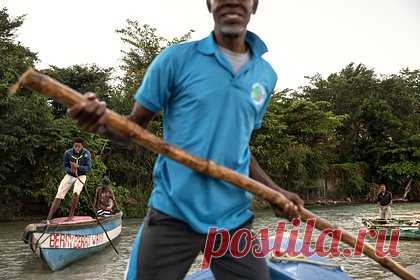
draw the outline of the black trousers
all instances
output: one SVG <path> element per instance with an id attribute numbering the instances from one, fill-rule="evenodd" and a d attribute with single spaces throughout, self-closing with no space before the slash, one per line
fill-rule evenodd
<path id="1" fill-rule="evenodd" d="M 137 278 L 140 280 L 183 280 L 193 262 L 201 251 L 204 251 L 206 239 L 206 235 L 194 232 L 189 225 L 154 209 L 150 209 L 144 220 L 137 262 Z M 217 280 L 241 280 L 245 279 L 254 280 L 270 280 L 266 259 L 253 256 L 251 252 L 241 258 L 236 258 L 232 256 L 228 250 L 226 254 L 219 258 L 213 258 L 209 267 Z M 251 221 L 237 229 L 230 232 L 232 234 L 241 228 L 251 229 Z M 246 242 L 239 241 L 240 246 Z"/>

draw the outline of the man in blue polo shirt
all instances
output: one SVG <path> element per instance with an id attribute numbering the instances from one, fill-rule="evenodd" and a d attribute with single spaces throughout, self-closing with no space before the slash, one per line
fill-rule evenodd
<path id="1" fill-rule="evenodd" d="M 164 140 L 196 156 L 208 159 L 258 181 L 285 194 L 292 202 L 281 209 L 275 209 L 276 213 L 290 217 L 303 203 L 299 197 L 280 188 L 267 176 L 250 153 L 249 143 L 253 130 L 260 127 L 278 77 L 269 64 L 261 57 L 268 49 L 258 36 L 248 31 L 247 26 L 252 14 L 257 11 L 258 0 L 207 0 L 208 9 L 213 15 L 215 24 L 213 32 L 205 39 L 173 46 L 164 50 L 151 64 L 141 85 L 135 96 L 135 105 L 129 119 L 145 127 L 157 112 L 164 111 Z M 251 209 L 251 194 L 230 184 L 198 173 L 164 156 L 159 156 L 156 162 L 153 175 L 154 187 L 149 203 L 150 209 L 137 236 L 130 259 L 127 279 L 183 279 L 195 258 L 203 249 L 209 227 L 223 228 L 232 232 L 251 227 L 253 216 Z M 251 253 L 237 260 L 228 253 L 210 264 L 216 279 L 269 279 L 268 270 L 264 259 L 254 257 Z M 80 126 L 93 132 L 97 132 L 113 139 L 122 139 L 114 132 L 109 130 L 104 124 L 105 105 L 97 101 L 94 95 L 89 95 L 89 102 L 76 105 L 69 112 L 70 116 L 78 120 Z"/>

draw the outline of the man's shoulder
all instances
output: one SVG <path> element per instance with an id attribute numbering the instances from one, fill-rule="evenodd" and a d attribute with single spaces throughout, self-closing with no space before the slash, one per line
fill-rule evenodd
<path id="1" fill-rule="evenodd" d="M 90 156 L 90 154 L 91 154 L 89 150 L 85 148 L 83 148 L 83 154 Z"/>
<path id="2" fill-rule="evenodd" d="M 187 41 L 189 42 L 184 42 L 171 45 L 167 47 L 161 52 L 160 56 L 173 57 L 181 57 L 186 53 L 187 53 L 191 52 L 195 50 L 195 47 L 198 41 Z"/>
<path id="3" fill-rule="evenodd" d="M 152 72 L 156 69 L 170 73 L 175 73 L 180 71 L 183 67 L 185 65 L 189 63 L 194 55 L 197 53 L 197 48 L 196 46 L 198 41 L 190 41 L 172 45 L 167 47 L 159 53 L 152 63 L 148 70 Z"/>
<path id="4" fill-rule="evenodd" d="M 277 80 L 277 74 L 271 64 L 266 60 L 262 57 L 260 57 L 261 64 L 264 69 L 265 70 L 267 74 L 271 75 L 273 78 Z"/>
<path id="5" fill-rule="evenodd" d="M 278 77 L 276 73 L 270 63 L 263 58 L 261 56 L 258 60 L 258 67 L 256 68 L 259 74 L 259 75 L 263 76 L 266 81 L 268 81 L 268 85 L 271 91 L 275 89 L 277 83 Z"/>
<path id="6" fill-rule="evenodd" d="M 72 148 L 65 150 L 64 154 L 67 155 L 71 155 L 72 153 Z"/>

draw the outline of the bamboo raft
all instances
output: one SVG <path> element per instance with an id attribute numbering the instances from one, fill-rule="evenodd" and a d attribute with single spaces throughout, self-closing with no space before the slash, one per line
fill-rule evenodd
<path id="1" fill-rule="evenodd" d="M 367 217 L 362 219 L 362 223 L 369 229 L 380 230 L 386 230 L 387 237 L 391 236 L 392 231 L 398 229 L 399 231 L 399 239 L 408 240 L 420 240 L 420 213 L 407 213 L 405 214 L 399 214 L 393 215 L 392 219 L 382 219 L 378 217 Z"/>

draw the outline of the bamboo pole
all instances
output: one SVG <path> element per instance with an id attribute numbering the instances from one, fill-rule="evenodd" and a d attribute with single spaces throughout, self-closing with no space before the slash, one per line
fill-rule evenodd
<path id="1" fill-rule="evenodd" d="M 163 155 L 206 175 L 231 183 L 268 201 L 281 209 L 289 200 L 282 194 L 250 178 L 244 176 L 225 167 L 216 165 L 214 162 L 196 157 L 189 154 L 180 149 L 166 143 L 160 138 L 152 134 L 138 125 L 130 121 L 107 108 L 106 125 L 142 146 L 150 150 Z M 78 103 L 86 101 L 85 97 L 76 91 L 30 68 L 22 75 L 17 83 L 11 87 L 10 92 L 14 93 L 22 86 L 32 89 L 61 103 L 68 107 L 70 107 Z M 363 253 L 401 278 L 407 280 L 415 280 L 416 278 L 407 270 L 395 261 L 388 257 L 381 258 L 376 255 L 374 247 L 368 244 L 364 244 L 363 249 Z M 302 208 L 297 213 L 305 223 L 310 219 L 316 219 L 316 228 L 320 230 L 329 229 L 339 229 L 342 233 L 342 241 L 354 248 L 356 245 L 356 237 L 346 231 L 315 215 L 306 209 Z"/>

